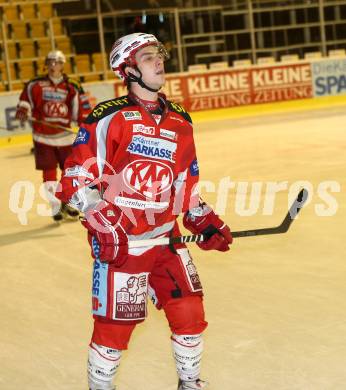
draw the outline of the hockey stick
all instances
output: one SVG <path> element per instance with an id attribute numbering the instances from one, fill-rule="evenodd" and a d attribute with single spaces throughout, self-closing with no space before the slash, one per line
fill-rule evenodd
<path id="1" fill-rule="evenodd" d="M 13 130 L 14 129 L 10 129 L 6 127 L 0 126 L 0 130 L 2 130 L 9 131 L 9 132 Z"/>
<path id="2" fill-rule="evenodd" d="M 59 125 L 55 125 L 45 121 L 36 119 L 37 118 L 32 117 L 28 117 L 28 121 L 34 122 L 36 123 L 43 124 L 50 127 L 63 130 L 71 133 L 76 134 L 76 130 L 75 132 L 72 128 L 66 127 Z"/>
<path id="3" fill-rule="evenodd" d="M 286 216 L 280 225 L 275 227 L 231 232 L 234 238 L 241 237 L 248 237 L 253 236 L 286 233 L 299 212 L 304 205 L 308 197 L 308 192 L 306 189 L 302 189 L 299 193 L 296 199 L 291 206 Z M 174 237 L 167 237 L 144 240 L 130 241 L 129 244 L 129 248 L 133 248 L 149 246 L 165 245 L 195 242 L 202 242 L 209 238 L 209 235 L 198 234 L 200 235 L 194 235 Z"/>
<path id="4" fill-rule="evenodd" d="M 28 118 L 28 121 L 35 122 L 39 123 L 44 124 L 50 127 L 60 129 L 74 134 L 78 134 L 71 128 L 69 128 L 62 126 L 58 125 L 54 125 L 47 122 L 38 120 L 34 118 Z M 0 126 L 0 130 L 11 131 L 15 129 L 10 129 L 6 127 Z"/>

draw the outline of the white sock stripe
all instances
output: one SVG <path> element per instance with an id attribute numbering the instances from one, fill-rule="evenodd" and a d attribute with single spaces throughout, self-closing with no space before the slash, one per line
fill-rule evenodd
<path id="1" fill-rule="evenodd" d="M 201 342 L 200 340 L 197 344 L 191 345 L 184 344 L 180 342 L 177 340 L 176 340 L 172 335 L 171 340 L 184 347 L 190 348 L 194 348 L 198 346 Z"/>
<path id="2" fill-rule="evenodd" d="M 91 349 L 98 353 L 99 356 L 103 358 L 110 361 L 115 362 L 119 360 L 120 360 L 121 356 L 121 353 L 117 358 L 113 358 L 108 356 L 103 355 L 98 349 L 93 346 L 97 344 L 92 343 L 92 344 L 89 345 Z"/>

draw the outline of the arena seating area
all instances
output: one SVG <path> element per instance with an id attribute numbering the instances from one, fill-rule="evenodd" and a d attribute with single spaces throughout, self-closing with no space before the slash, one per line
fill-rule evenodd
<path id="1" fill-rule="evenodd" d="M 24 83 L 30 79 L 39 75 L 44 71 L 44 61 L 47 54 L 53 47 L 62 50 L 66 56 L 65 72 L 70 75 L 83 81 L 99 80 L 103 72 L 102 53 L 86 54 L 75 54 L 75 50 L 61 19 L 57 15 L 53 2 L 27 2 L 11 2 L 1 4 L 1 15 L 2 27 L 0 33 L 0 92 L 9 89 L 5 58 L 7 50 L 12 89 L 21 89 Z"/>
<path id="2" fill-rule="evenodd" d="M 145 9 L 145 3 L 131 3 L 131 7 L 136 4 L 144 9 L 122 9 L 126 4 L 113 0 L 101 3 L 101 9 L 95 8 L 96 1 L 58 0 L 0 0 L 0 92 L 15 89 L 21 89 L 24 82 L 43 73 L 45 55 L 52 49 L 61 49 L 67 57 L 65 72 L 72 77 L 83 82 L 96 81 L 114 77 L 108 67 L 108 60 L 102 57 L 101 46 L 107 53 L 116 37 L 136 31 L 144 31 L 154 33 L 164 43 L 171 54 L 171 58 L 166 64 L 167 72 L 202 72 L 208 69 L 216 70 L 231 66 L 241 68 L 257 65 L 269 65 L 279 61 L 284 63 L 307 59 L 311 60 L 326 57 L 345 57 L 346 37 L 346 3 L 334 4 L 328 0 L 323 2 L 323 18 L 316 2 L 311 5 L 302 6 L 298 0 L 293 0 L 285 4 L 268 0 L 251 0 L 253 11 L 248 8 L 249 3 L 244 0 L 225 1 L 216 6 L 205 0 L 192 0 L 193 5 L 190 9 L 174 8 L 180 1 L 175 0 L 162 12 L 158 9 Z"/>

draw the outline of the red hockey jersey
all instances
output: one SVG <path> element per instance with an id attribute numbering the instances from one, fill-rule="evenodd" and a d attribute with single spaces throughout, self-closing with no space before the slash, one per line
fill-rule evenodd
<path id="1" fill-rule="evenodd" d="M 84 92 L 80 84 L 64 75 L 62 81 L 55 85 L 47 75 L 29 81 L 25 86 L 20 96 L 18 105 L 27 108 L 32 117 L 38 120 L 46 122 L 56 126 L 70 127 L 71 121 L 75 121 L 79 125 L 87 117 L 91 110 L 88 98 Z M 75 136 L 72 134 L 56 127 L 51 127 L 45 124 L 33 122 L 33 137 L 35 141 L 46 144 L 56 146 L 63 146 L 70 145 L 73 141 Z"/>
<path id="2" fill-rule="evenodd" d="M 159 124 L 145 108 L 139 105 L 129 96 L 125 96 L 100 103 L 93 110 L 81 127 L 73 145 L 73 152 L 66 161 L 64 174 L 61 181 L 61 191 L 56 194 L 63 201 L 69 203 L 83 211 L 90 208 L 88 199 L 90 188 L 97 188 L 103 199 L 119 207 L 124 212 L 122 224 L 132 239 L 156 237 L 171 231 L 179 214 L 198 205 L 198 196 L 196 187 L 199 173 L 195 149 L 191 119 L 187 112 L 179 105 L 165 100 L 164 96 L 160 96 L 161 104 L 165 107 Z"/>

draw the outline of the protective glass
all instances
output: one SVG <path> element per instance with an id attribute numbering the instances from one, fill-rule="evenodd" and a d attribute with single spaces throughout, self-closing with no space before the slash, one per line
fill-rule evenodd
<path id="1" fill-rule="evenodd" d="M 161 42 L 158 46 L 158 54 L 162 56 L 164 61 L 167 61 L 170 57 L 170 56 L 164 45 Z"/>
<path id="2" fill-rule="evenodd" d="M 126 59 L 126 65 L 133 66 L 137 64 L 137 62 L 135 58 L 136 53 L 143 48 L 148 46 L 157 48 L 157 52 L 152 53 L 154 57 L 158 57 L 165 61 L 169 59 L 169 55 L 165 47 L 162 43 L 156 44 L 149 43 L 149 44 L 139 47 L 136 51 L 132 52 L 130 56 Z"/>

